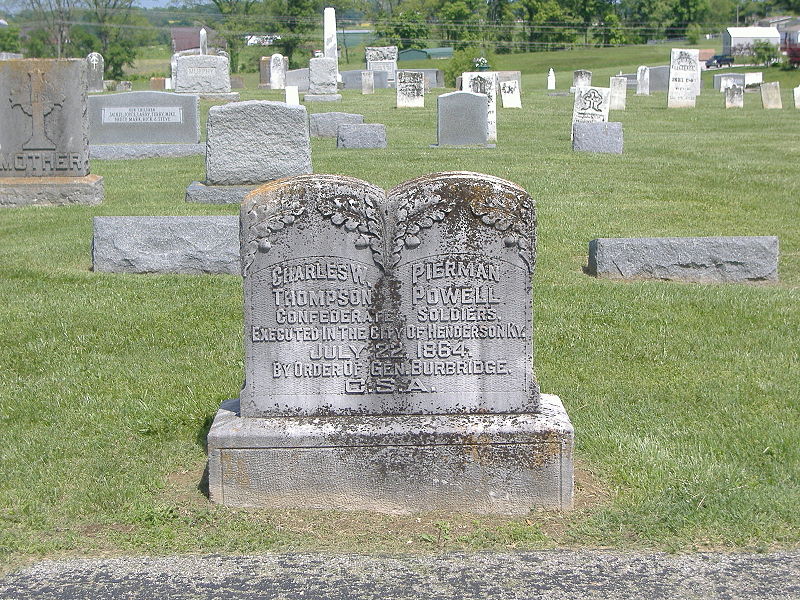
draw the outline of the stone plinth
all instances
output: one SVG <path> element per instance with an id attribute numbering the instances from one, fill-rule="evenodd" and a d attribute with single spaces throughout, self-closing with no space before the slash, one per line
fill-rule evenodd
<path id="1" fill-rule="evenodd" d="M 386 128 L 384 124 L 343 124 L 338 126 L 337 131 L 337 148 L 387 148 Z"/>
<path id="2" fill-rule="evenodd" d="M 206 154 L 206 144 L 190 144 L 112 144 L 90 145 L 90 158 L 104 160 L 127 160 L 151 158 L 171 158 Z"/>
<path id="3" fill-rule="evenodd" d="M 573 150 L 585 152 L 622 154 L 624 145 L 622 123 L 618 122 L 575 122 L 573 126 Z"/>
<path id="4" fill-rule="evenodd" d="M 498 514 L 525 514 L 536 508 L 570 509 L 573 502 L 573 428 L 558 396 L 541 394 L 541 408 L 537 414 L 357 416 L 241 418 L 237 400 L 222 403 L 208 434 L 210 500 L 230 506 L 287 509 L 365 510 L 388 513 L 459 510 L 464 512 Z"/>
<path id="5" fill-rule="evenodd" d="M 78 204 L 87 205 L 97 205 L 102 203 L 104 196 L 104 190 L 103 177 L 96 175 L 88 175 L 81 177 L 0 177 L 0 206 L 8 207 L 31 206 L 58 206 Z"/>

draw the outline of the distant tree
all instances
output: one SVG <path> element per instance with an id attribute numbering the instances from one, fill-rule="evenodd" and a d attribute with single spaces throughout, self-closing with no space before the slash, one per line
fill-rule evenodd
<path id="1" fill-rule="evenodd" d="M 429 26 L 423 15 L 418 12 L 407 12 L 403 11 L 395 14 L 376 28 L 377 35 L 386 43 L 390 45 L 397 45 L 400 49 L 415 48 L 424 48 L 428 46 Z"/>
<path id="2" fill-rule="evenodd" d="M 263 9 L 266 13 L 268 26 L 272 32 L 280 34 L 281 39 L 275 42 L 275 46 L 281 48 L 282 52 L 288 59 L 290 66 L 297 66 L 295 55 L 299 49 L 311 41 L 317 39 L 314 33 L 321 32 L 322 18 L 324 6 L 322 0 L 266 0 Z"/>
<path id="3" fill-rule="evenodd" d="M 5 52 L 12 52 L 17 53 L 21 50 L 20 37 L 20 31 L 18 27 L 9 25 L 11 26 L 0 28 L 0 51 Z"/>
<path id="4" fill-rule="evenodd" d="M 780 57 L 780 54 L 777 46 L 767 41 L 761 40 L 753 42 L 753 55 L 756 63 L 768 66 L 778 61 Z"/>
<path id="5" fill-rule="evenodd" d="M 579 22 L 555 0 L 520 0 L 518 7 L 518 17 L 522 19 L 526 41 L 530 44 L 529 49 L 533 51 L 545 50 L 569 46 L 575 42 L 578 30 Z"/>
<path id="6" fill-rule="evenodd" d="M 48 45 L 42 44 L 41 36 L 38 37 L 35 46 L 48 54 L 47 46 L 51 46 L 54 57 L 61 58 L 68 42 L 71 24 L 78 0 L 25 0 L 24 6 L 31 11 L 32 15 L 39 25 L 37 29 L 46 32 Z"/>
<path id="7" fill-rule="evenodd" d="M 212 0 L 213 4 L 224 18 L 217 31 L 227 41 L 227 47 L 230 57 L 230 66 L 231 72 L 238 72 L 240 51 L 243 45 L 244 36 L 252 25 L 250 18 L 256 4 L 256 0 Z"/>
<path id="8" fill-rule="evenodd" d="M 627 43 L 628 41 L 622 26 L 619 16 L 610 11 L 603 19 L 600 25 L 600 39 L 603 45 L 608 46 L 622 45 Z"/>
<path id="9" fill-rule="evenodd" d="M 480 5 L 472 0 L 456 0 L 445 3 L 440 9 L 438 15 L 442 37 L 445 44 L 450 45 L 457 49 L 463 49 L 482 38 L 482 24 L 480 16 Z"/>

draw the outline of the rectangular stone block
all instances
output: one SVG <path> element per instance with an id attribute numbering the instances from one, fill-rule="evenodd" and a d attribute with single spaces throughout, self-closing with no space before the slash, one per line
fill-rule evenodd
<path id="1" fill-rule="evenodd" d="M 337 131 L 337 148 L 387 148 L 386 128 L 384 124 L 343 124 L 338 126 Z"/>
<path id="2" fill-rule="evenodd" d="M 186 56 L 177 56 L 176 61 L 176 72 L 175 93 L 193 93 L 204 94 L 227 93 L 231 92 L 230 80 L 229 61 L 226 56 L 206 55 L 190 55 Z"/>
<path id="3" fill-rule="evenodd" d="M 624 146 L 622 122 L 593 123 L 577 122 L 573 124 L 573 151 L 622 154 Z"/>
<path id="4" fill-rule="evenodd" d="M 195 144 L 200 141 L 199 96 L 164 92 L 141 91 L 110 95 L 94 96 L 89 97 L 90 140 L 92 144 L 131 144 L 182 143 Z"/>
<path id="5" fill-rule="evenodd" d="M 337 93 L 337 60 L 330 58 L 312 58 L 309 62 L 309 93 L 313 95 L 332 95 Z"/>
<path id="6" fill-rule="evenodd" d="M 588 272 L 599 277 L 615 279 L 652 279 L 685 281 L 703 283 L 729 283 L 767 281 L 778 281 L 778 238 L 769 236 L 746 237 L 632 238 L 598 238 L 589 243 Z"/>
<path id="7" fill-rule="evenodd" d="M 609 106 L 610 110 L 626 110 L 627 85 L 627 79 L 624 77 L 610 77 L 610 95 Z"/>
<path id="8" fill-rule="evenodd" d="M 359 114 L 336 112 L 327 112 L 323 113 L 317 113 L 309 115 L 310 135 L 313 137 L 321 137 L 336 138 L 339 125 L 348 124 L 362 124 L 364 120 L 364 116 Z"/>
<path id="9" fill-rule="evenodd" d="M 667 92 L 669 88 L 670 74 L 670 65 L 661 65 L 663 66 L 648 67 L 649 85 L 649 89 L 650 93 L 657 92 Z"/>
<path id="10" fill-rule="evenodd" d="M 520 415 L 437 415 L 241 418 L 237 401 L 223 403 L 208 434 L 210 500 L 229 506 L 369 511 L 399 513 L 457 510 L 470 513 L 525 515 L 538 508 L 567 510 L 573 506 L 573 457 L 574 435 L 572 425 L 558 397 L 543 393 L 540 413 Z"/>
<path id="11" fill-rule="evenodd" d="M 309 90 L 309 69 L 307 68 L 300 69 L 288 70 L 286 74 L 285 86 L 296 86 L 300 92 L 304 92 Z"/>
<path id="12" fill-rule="evenodd" d="M 519 86 L 519 82 L 515 80 L 511 80 L 509 81 L 500 82 L 500 89 L 502 104 L 503 108 L 522 108 Z"/>
<path id="13" fill-rule="evenodd" d="M 726 88 L 725 91 L 725 108 L 743 108 L 744 104 L 744 86 L 738 85 L 734 85 Z"/>
<path id="14" fill-rule="evenodd" d="M 699 51 L 694 49 L 672 49 L 671 53 L 669 86 L 668 95 L 668 108 L 694 108 L 696 101 L 696 97 L 700 92 L 701 81 L 700 72 Z"/>
<path id="15" fill-rule="evenodd" d="M 723 92 L 732 85 L 739 85 L 745 88 L 745 74 L 741 73 L 723 73 L 713 75 L 713 85 L 714 89 Z M 727 83 L 726 86 L 722 84 Z"/>
<path id="16" fill-rule="evenodd" d="M 424 74 L 418 71 L 413 71 L 399 70 L 396 75 L 397 79 L 396 90 L 396 104 L 397 108 L 420 108 L 424 107 Z"/>
<path id="17" fill-rule="evenodd" d="M 104 196 L 104 188 L 103 177 L 96 175 L 87 175 L 83 177 L 0 177 L 0 207 L 39 206 L 64 206 L 76 204 L 87 205 L 97 205 L 102 203 Z"/>
<path id="18" fill-rule="evenodd" d="M 771 82 L 767 83 L 762 83 L 760 86 L 762 105 L 764 109 L 782 109 L 782 101 L 779 82 Z"/>
<path id="19" fill-rule="evenodd" d="M 102 217 L 94 217 L 92 250 L 93 270 L 104 272 L 131 273 L 222 274 L 239 275 L 239 226 L 237 216 L 219 216 Z"/>
<path id="20" fill-rule="evenodd" d="M 484 145 L 488 143 L 487 115 L 488 107 L 488 95 L 465 91 L 460 91 L 441 95 L 437 99 L 437 142 L 439 146 Z"/>
<path id="21" fill-rule="evenodd" d="M 89 174 L 88 122 L 86 110 L 87 94 L 87 61 L 83 59 L 24 59 L 0 61 L 0 177 L 41 178 L 81 177 Z"/>
<path id="22" fill-rule="evenodd" d="M 496 103 L 497 90 L 499 86 L 496 73 L 492 72 L 466 72 L 462 74 L 463 87 L 464 91 L 469 91 L 486 95 L 488 99 L 487 118 L 487 134 L 489 143 L 493 143 L 497 141 L 497 101 Z"/>

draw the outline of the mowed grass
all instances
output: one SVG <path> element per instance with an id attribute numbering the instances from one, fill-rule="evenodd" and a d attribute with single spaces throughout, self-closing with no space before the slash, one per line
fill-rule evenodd
<path id="1" fill-rule="evenodd" d="M 308 105 L 311 112 L 331 110 L 363 113 L 367 122 L 386 123 L 390 146 L 384 150 L 336 150 L 334 140 L 312 140 L 314 172 L 355 176 L 387 188 L 424 173 L 465 169 L 504 177 L 525 187 L 537 202 L 539 243 L 534 286 L 536 369 L 542 390 L 560 395 L 576 428 L 577 509 L 570 513 L 532 513 L 522 518 L 485 517 L 460 513 L 395 516 L 324 511 L 244 511 L 210 505 L 202 491 L 206 430 L 221 401 L 237 395 L 243 376 L 241 279 L 233 276 L 137 276 L 91 272 L 92 216 L 101 215 L 237 214 L 237 206 L 193 206 L 183 201 L 185 186 L 204 177 L 203 158 L 93 162 L 92 171 L 105 177 L 106 199 L 100 207 L 2 209 L 0 216 L 0 554 L 7 565 L 46 555 L 245 552 L 299 550 L 392 552 L 592 546 L 689 550 L 697 548 L 758 549 L 797 545 L 800 540 L 800 163 L 800 112 L 791 107 L 791 87 L 800 83 L 799 73 L 785 72 L 784 110 L 763 111 L 757 94 L 746 94 L 744 110 L 724 110 L 722 95 L 706 88 L 695 109 L 666 110 L 666 94 L 628 98 L 628 110 L 611 114 L 625 125 L 624 156 L 572 153 L 569 138 L 572 98 L 547 96 L 541 66 L 524 74 L 522 110 L 499 110 L 497 149 L 435 149 L 435 93 L 427 97 L 425 110 L 395 109 L 392 89 L 369 96 L 346 90 L 341 105 Z M 777 235 L 780 240 L 780 284 L 704 285 L 659 282 L 608 282 L 584 275 L 588 241 L 599 236 Z M 595 65 L 595 83 L 605 83 L 610 74 L 668 60 L 641 60 L 622 49 L 619 64 Z M 282 99 L 282 92 L 244 90 L 243 99 Z M 588 55 L 562 70 L 588 66 Z M 552 54 L 551 63 L 579 53 Z M 567 74 L 560 73 L 559 89 L 569 86 Z"/>

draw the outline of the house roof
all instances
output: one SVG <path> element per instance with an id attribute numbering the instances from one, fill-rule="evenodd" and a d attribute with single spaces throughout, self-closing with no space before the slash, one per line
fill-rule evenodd
<path id="1" fill-rule="evenodd" d="M 780 34 L 776 27 L 729 27 L 727 30 L 731 37 L 742 38 L 780 38 Z"/>

